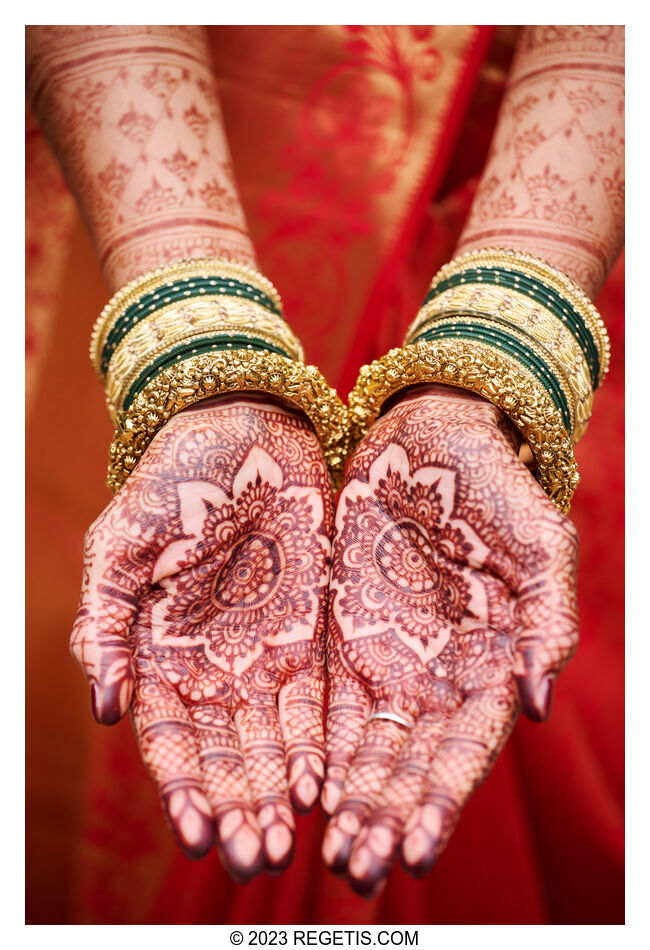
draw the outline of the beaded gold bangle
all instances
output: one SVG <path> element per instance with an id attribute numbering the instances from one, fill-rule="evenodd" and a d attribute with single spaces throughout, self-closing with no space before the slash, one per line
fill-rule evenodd
<path id="1" fill-rule="evenodd" d="M 282 397 L 307 414 L 320 441 L 334 482 L 338 486 L 349 447 L 349 418 L 347 409 L 314 366 L 305 366 L 302 347 L 283 319 L 280 297 L 271 283 L 256 271 L 232 261 L 202 259 L 177 262 L 143 275 L 120 290 L 109 302 L 96 322 L 91 341 L 91 361 L 106 386 L 109 411 L 117 426 L 111 447 L 107 483 L 113 491 L 118 491 L 160 428 L 177 412 L 206 398 L 230 392 L 259 391 Z"/>
<path id="2" fill-rule="evenodd" d="M 482 396 L 500 408 L 518 428 L 529 445 L 537 463 L 536 477 L 544 489 L 561 511 L 568 512 L 572 495 L 579 480 L 572 443 L 561 416 L 544 386 L 516 360 L 493 347 L 482 342 L 451 339 L 420 342 L 390 351 L 382 358 L 362 368 L 349 400 L 353 444 L 359 441 L 378 416 L 385 401 L 394 393 L 405 387 L 420 383 L 433 382 L 461 387 Z"/>
<path id="3" fill-rule="evenodd" d="M 562 272 L 534 256 L 506 248 L 484 248 L 461 255 L 442 267 L 433 279 L 425 304 L 450 287 L 465 284 L 475 285 L 484 283 L 511 289 L 518 294 L 526 296 L 550 310 L 566 325 L 582 348 L 591 370 L 593 390 L 601 383 L 608 370 L 610 359 L 610 345 L 606 328 L 597 310 L 578 284 Z M 410 331 L 410 339 L 414 339 L 415 322 Z"/>
<path id="4" fill-rule="evenodd" d="M 424 337 L 430 338 L 432 331 L 451 320 L 453 314 L 475 315 L 476 321 L 486 320 L 500 322 L 509 333 L 520 332 L 528 335 L 530 346 L 540 346 L 546 352 L 542 354 L 545 361 L 556 364 L 570 391 L 570 401 L 574 406 L 575 411 L 570 430 L 574 442 L 578 441 L 584 433 L 590 418 L 593 401 L 593 392 L 589 369 L 584 353 L 567 326 L 545 307 L 526 296 L 501 286 L 483 283 L 458 285 L 447 289 L 423 306 L 404 340 L 407 344 Z"/>
<path id="5" fill-rule="evenodd" d="M 252 302 L 222 296 L 218 297 L 203 297 L 168 305 L 144 318 L 131 329 L 116 347 L 108 363 L 105 381 L 109 411 L 113 417 L 124 408 L 142 386 L 137 381 L 146 379 L 147 371 L 156 366 L 162 356 L 178 351 L 179 346 L 193 351 L 205 341 L 211 340 L 230 349 L 265 348 L 292 359 L 303 361 L 304 355 L 301 345 L 286 323 Z"/>
<path id="6" fill-rule="evenodd" d="M 338 396 L 315 367 L 270 353 L 243 351 L 233 351 L 192 356 L 158 374 L 136 397 L 128 410 L 119 415 L 111 448 L 107 483 L 114 493 L 119 489 L 161 427 L 177 412 L 204 399 L 225 393 L 240 391 L 259 391 L 285 398 L 308 416 L 320 441 L 335 487 L 340 484 L 343 466 L 349 450 L 349 413 Z"/>
<path id="7" fill-rule="evenodd" d="M 250 267 L 228 259 L 193 259 L 174 262 L 141 275 L 120 289 L 106 305 L 95 324 L 91 335 L 90 356 L 92 364 L 100 378 L 104 378 L 107 365 L 117 344 L 142 318 L 169 304 L 205 295 L 215 296 L 221 294 L 258 303 L 282 319 L 282 305 L 278 292 L 268 279 Z"/>
<path id="8" fill-rule="evenodd" d="M 577 422 L 577 405 L 573 390 L 570 385 L 566 368 L 554 354 L 539 344 L 538 340 L 518 328 L 496 319 L 493 315 L 468 311 L 438 314 L 439 319 L 425 332 L 419 335 L 418 342 L 427 342 L 439 339 L 460 339 L 483 342 L 510 355 L 526 368 L 543 385 L 562 416 L 563 423 L 568 433 L 572 434 Z M 592 395 L 589 388 L 588 395 Z"/>

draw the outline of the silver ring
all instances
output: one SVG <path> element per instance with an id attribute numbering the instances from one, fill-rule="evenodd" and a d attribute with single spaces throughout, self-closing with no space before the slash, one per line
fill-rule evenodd
<path id="1" fill-rule="evenodd" d="M 387 711 L 385 712 L 374 712 L 370 715 L 369 720 L 380 719 L 393 721 L 406 727 L 411 729 L 412 723 L 397 714 Z"/>

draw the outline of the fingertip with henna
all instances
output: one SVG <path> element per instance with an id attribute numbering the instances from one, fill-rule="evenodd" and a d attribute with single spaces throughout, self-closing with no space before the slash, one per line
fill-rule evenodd
<path id="1" fill-rule="evenodd" d="M 276 821 L 263 831 L 264 857 L 265 871 L 271 875 L 278 874 L 286 870 L 292 862 L 295 854 L 295 830 L 283 821 Z"/>
<path id="2" fill-rule="evenodd" d="M 552 674 L 544 674 L 540 677 L 533 678 L 529 673 L 522 675 L 515 675 L 519 695 L 524 713 L 530 720 L 540 723 L 546 721 L 550 717 L 556 676 Z"/>
<path id="3" fill-rule="evenodd" d="M 322 761 L 320 763 L 321 770 L 319 775 L 318 765 L 309 762 L 308 757 L 304 756 L 296 762 L 295 769 L 299 774 L 291 783 L 289 787 L 290 799 L 295 812 L 301 815 L 309 813 L 319 799 L 323 784 Z M 292 770 L 290 768 L 290 780 Z"/>
<path id="4" fill-rule="evenodd" d="M 261 847 L 257 858 L 253 864 L 246 866 L 237 863 L 236 859 L 227 859 L 222 856 L 221 858 L 223 866 L 231 880 L 238 885 L 244 885 L 248 883 L 265 870 L 264 863 L 264 857 Z"/>
<path id="5" fill-rule="evenodd" d="M 237 884 L 246 884 L 265 870 L 265 860 L 261 837 L 254 834 L 253 830 L 244 828 L 239 832 L 238 841 L 216 842 L 217 851 L 224 868 L 233 882 Z M 242 840 L 246 834 L 246 840 Z"/>
<path id="6" fill-rule="evenodd" d="M 418 880 L 424 878 L 431 872 L 437 861 L 437 855 L 433 854 L 424 857 L 414 864 L 408 864 L 402 860 L 402 863 L 404 868 L 410 876 Z"/>
<path id="7" fill-rule="evenodd" d="M 387 877 L 383 877 L 378 881 L 371 884 L 362 882 L 350 877 L 349 876 L 348 881 L 351 888 L 356 894 L 365 900 L 369 901 L 374 899 L 379 896 L 386 886 L 387 881 Z"/>
<path id="8" fill-rule="evenodd" d="M 341 797 L 342 791 L 342 783 L 338 782 L 327 775 L 323 784 L 320 797 L 320 803 L 324 812 L 328 817 L 333 815 Z"/>
<path id="9" fill-rule="evenodd" d="M 114 725 L 121 719 L 128 708 L 132 691 L 131 684 L 122 682 L 100 688 L 95 682 L 91 686 L 91 707 L 94 718 L 98 724 L 108 726 Z M 128 693 L 128 702 L 125 700 Z"/>
<path id="10" fill-rule="evenodd" d="M 355 841 L 356 836 L 361 828 L 361 822 L 352 809 L 345 809 L 336 814 L 330 821 L 325 834 L 322 847 L 322 857 L 329 870 L 336 875 L 346 874 L 348 870 L 348 864 Z"/>
<path id="11" fill-rule="evenodd" d="M 174 837 L 185 856 L 192 860 L 200 860 L 209 853 L 215 841 L 215 833 L 214 822 L 207 802 L 202 793 L 193 788 L 177 788 L 162 794 L 162 803 Z"/>
<path id="12" fill-rule="evenodd" d="M 370 818 L 364 826 L 356 839 L 348 864 L 348 872 L 351 887 L 363 896 L 374 891 L 381 882 L 387 878 L 396 857 L 399 845 L 399 835 L 380 820 Z"/>
<path id="13" fill-rule="evenodd" d="M 444 847 L 440 836 L 442 824 L 442 813 L 438 810 L 440 816 L 438 828 L 429 830 L 423 826 L 422 820 L 412 822 L 401 844 L 401 863 L 408 874 L 417 879 L 426 876 L 432 869 Z"/>
<path id="14" fill-rule="evenodd" d="M 265 873 L 271 877 L 276 877 L 282 874 L 292 863 L 295 855 L 295 840 L 292 839 L 291 846 L 280 859 L 273 859 L 269 858 L 267 849 L 264 867 Z"/>

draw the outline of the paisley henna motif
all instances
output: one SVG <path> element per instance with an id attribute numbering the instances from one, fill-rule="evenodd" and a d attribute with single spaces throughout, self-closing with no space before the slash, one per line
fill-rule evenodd
<path id="1" fill-rule="evenodd" d="M 180 844 L 190 856 L 201 857 L 215 842 L 225 865 L 236 880 L 246 880 L 262 869 L 280 870 L 292 860 L 294 827 L 291 805 L 304 812 L 317 800 L 323 775 L 324 619 L 333 513 L 329 478 L 319 444 L 308 422 L 290 410 L 252 398 L 244 401 L 233 397 L 178 414 L 159 433 L 128 482 L 87 533 L 82 600 L 71 642 L 72 651 L 91 681 L 95 716 L 101 723 L 115 722 L 129 707 L 145 763 L 156 781 L 171 825 Z"/>
<path id="2" fill-rule="evenodd" d="M 577 539 L 573 527 L 550 501 L 518 458 L 516 438 L 494 406 L 459 390 L 435 387 L 415 388 L 376 422 L 350 461 L 337 512 L 330 593 L 328 663 L 331 678 L 326 777 L 321 803 L 332 816 L 323 846 L 323 858 L 333 871 L 346 874 L 352 887 L 369 897 L 377 893 L 400 850 L 405 867 L 415 876 L 427 872 L 443 849 L 468 797 L 486 775 L 512 729 L 520 707 L 534 720 L 549 716 L 552 681 L 576 649 L 577 637 L 575 590 Z"/>

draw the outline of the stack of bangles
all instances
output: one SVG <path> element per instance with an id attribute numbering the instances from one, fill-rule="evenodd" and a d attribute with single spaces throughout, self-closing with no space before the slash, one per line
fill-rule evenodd
<path id="1" fill-rule="evenodd" d="M 260 391 L 287 400 L 308 416 L 319 439 L 335 485 L 339 483 L 349 447 L 349 421 L 347 409 L 316 368 L 305 365 L 302 347 L 284 320 L 280 298 L 272 284 L 252 268 L 226 259 L 194 259 L 176 262 L 142 275 L 121 289 L 108 303 L 94 326 L 90 349 L 91 362 L 105 386 L 108 408 L 116 427 L 111 447 L 107 483 L 114 493 L 121 487 L 160 428 L 177 412 L 206 398 L 237 391 Z"/>
<path id="2" fill-rule="evenodd" d="M 407 332 L 403 348 L 390 350 L 384 357 L 362 368 L 349 401 L 353 444 L 363 436 L 380 413 L 384 402 L 399 389 L 419 383 L 442 383 L 470 390 L 499 407 L 519 430 L 535 458 L 537 480 L 562 512 L 567 512 L 579 479 L 573 446 L 584 433 L 591 414 L 593 394 L 608 370 L 610 355 L 609 341 L 603 321 L 589 299 L 573 280 L 538 258 L 509 249 L 487 248 L 457 257 L 436 273 L 422 307 Z"/>
<path id="3" fill-rule="evenodd" d="M 206 398 L 229 392 L 256 390 L 286 399 L 308 416 L 321 443 L 335 486 L 339 486 L 347 455 L 379 415 L 386 400 L 402 388 L 423 383 L 440 383 L 468 389 L 499 407 L 517 427 L 535 458 L 537 479 L 560 510 L 566 512 L 579 479 L 573 446 L 585 431 L 591 412 L 594 392 L 609 368 L 610 346 L 602 318 L 576 282 L 538 258 L 508 249 L 483 249 L 457 257 L 436 273 L 422 307 L 407 332 L 403 347 L 362 368 L 346 408 L 315 367 L 305 365 L 302 348 L 283 318 L 281 301 L 273 285 L 253 269 L 232 261 L 217 259 L 180 261 L 143 275 L 122 288 L 106 306 L 92 331 L 91 360 L 106 388 L 108 408 L 117 426 L 111 446 L 107 485 L 117 492 L 139 460 L 156 433 L 175 413 Z"/>

